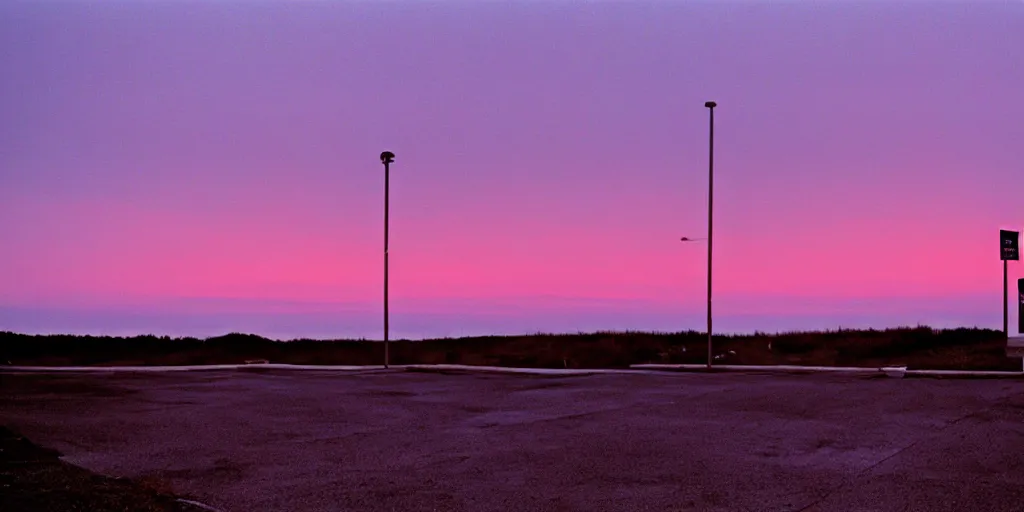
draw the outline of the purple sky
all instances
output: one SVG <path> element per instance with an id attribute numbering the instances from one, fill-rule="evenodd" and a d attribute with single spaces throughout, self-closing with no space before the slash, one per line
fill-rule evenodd
<path id="1" fill-rule="evenodd" d="M 285 337 L 381 337 L 382 170 L 377 155 L 393 150 L 391 251 L 393 334 L 407 337 L 607 329 L 703 329 L 706 259 L 704 243 L 681 244 L 678 237 L 707 235 L 707 100 L 716 100 L 715 324 L 726 332 L 928 324 L 1000 327 L 1001 265 L 997 257 L 998 229 L 1024 227 L 1024 1 L 1010 1 L 420 2 L 382 2 L 3 2 L 0 6 L 0 290 L 0 331 L 216 335 L 231 330 Z M 1024 277 L 1020 263 L 1010 262 L 1010 278 Z"/>

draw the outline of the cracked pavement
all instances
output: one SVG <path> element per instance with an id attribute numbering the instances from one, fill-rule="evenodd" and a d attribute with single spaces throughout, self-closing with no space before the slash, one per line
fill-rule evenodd
<path id="1" fill-rule="evenodd" d="M 164 374 L 3 374 L 0 389 L 2 419 L 40 444 L 63 452 L 67 461 L 104 474 L 153 481 L 226 511 L 681 511 L 1001 511 L 1024 510 L 1024 380 L 898 379 L 844 375 L 668 374 L 553 376 L 385 371 L 360 373 L 245 369 Z"/>

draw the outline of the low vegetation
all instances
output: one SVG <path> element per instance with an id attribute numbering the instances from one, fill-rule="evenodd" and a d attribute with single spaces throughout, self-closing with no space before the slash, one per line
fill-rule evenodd
<path id="1" fill-rule="evenodd" d="M 1021 370 L 1021 360 L 1005 357 L 1005 338 L 1001 331 L 967 328 L 938 330 L 927 327 L 906 327 L 880 330 L 847 330 L 714 336 L 714 358 L 720 364 L 757 365 L 787 364 L 798 365 L 879 367 L 884 366 L 907 366 L 912 369 Z M 61 335 L 27 335 L 0 331 L 0 363 L 38 366 L 91 365 L 95 366 L 234 364 L 257 361 L 297 364 L 378 365 L 383 361 L 383 342 L 363 340 L 299 340 L 278 341 L 252 335 L 234 333 L 205 339 L 148 336 L 126 337 L 104 337 Z M 675 333 L 608 332 L 554 335 L 495 336 L 393 341 L 390 346 L 391 364 L 456 364 L 551 368 L 623 368 L 636 363 L 705 363 L 707 358 L 707 336 L 699 331 Z"/>

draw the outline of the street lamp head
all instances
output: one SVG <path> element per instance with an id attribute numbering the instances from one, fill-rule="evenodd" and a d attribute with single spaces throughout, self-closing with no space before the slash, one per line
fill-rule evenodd
<path id="1" fill-rule="evenodd" d="M 380 159 L 383 164 L 388 164 L 394 161 L 395 154 L 389 151 L 385 151 L 380 154 Z"/>
<path id="2" fill-rule="evenodd" d="M 717 103 L 713 101 L 709 101 L 705 103 L 705 107 L 711 109 L 715 108 L 717 105 Z"/>

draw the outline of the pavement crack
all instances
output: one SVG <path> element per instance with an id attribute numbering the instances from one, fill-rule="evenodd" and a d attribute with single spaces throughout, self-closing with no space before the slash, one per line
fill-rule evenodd
<path id="1" fill-rule="evenodd" d="M 818 505 L 839 491 L 850 486 L 852 483 L 865 474 L 884 463 L 900 455 L 924 441 L 924 439 L 918 439 L 889 455 L 884 457 L 871 465 L 860 470 L 809 504 L 796 510 L 796 512 L 804 512 Z M 981 410 L 975 410 L 963 415 L 948 422 L 936 431 L 932 433 L 933 436 L 939 434 L 966 419 L 976 416 L 982 412 Z"/>
<path id="2" fill-rule="evenodd" d="M 723 389 L 718 389 L 702 393 L 680 397 L 676 397 L 670 400 L 663 400 L 655 402 L 640 402 L 622 406 L 562 415 L 540 418 L 528 421 L 511 424 L 501 423 L 489 423 L 481 426 L 480 428 L 490 428 L 514 426 L 534 425 L 539 423 L 556 422 L 564 420 L 571 420 L 640 408 L 662 407 L 676 405 L 683 400 L 690 400 L 708 395 L 723 393 L 728 393 L 738 388 L 740 386 L 734 386 Z"/>

